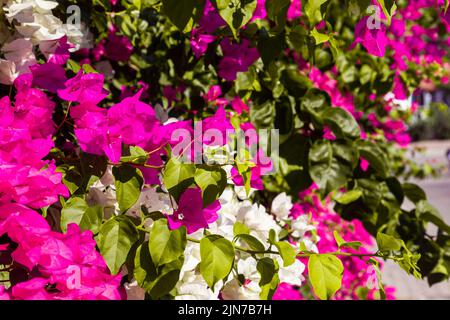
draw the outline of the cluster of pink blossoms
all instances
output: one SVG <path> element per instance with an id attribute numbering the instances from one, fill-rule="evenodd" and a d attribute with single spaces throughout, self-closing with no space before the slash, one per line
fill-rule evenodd
<path id="1" fill-rule="evenodd" d="M 391 24 L 388 28 L 384 23 L 387 19 L 377 1 L 373 1 L 373 4 L 379 7 L 380 19 L 378 26 L 371 26 L 368 21 L 369 17 L 365 17 L 359 21 L 355 28 L 355 39 L 353 46 L 359 43 L 371 54 L 378 57 L 384 57 L 388 48 L 392 54 L 393 63 L 391 67 L 395 72 L 393 93 L 397 99 L 406 99 L 409 95 L 399 73 L 408 69 L 408 62 L 412 62 L 418 65 L 435 63 L 442 64 L 442 57 L 446 55 L 446 51 L 450 43 L 450 36 L 445 39 L 439 39 L 439 27 L 433 27 L 426 28 L 418 24 L 414 23 L 410 25 L 408 22 L 414 22 L 422 18 L 424 14 L 422 9 L 435 8 L 440 9 L 445 5 L 444 0 L 415 0 L 413 1 L 408 1 L 407 6 L 398 10 L 392 18 Z M 450 14 L 442 12 L 439 15 L 439 21 L 444 27 L 448 34 L 450 30 Z M 443 77 L 443 83 L 448 82 L 448 77 Z"/>
<path id="2" fill-rule="evenodd" d="M 67 233 L 63 234 L 52 230 L 43 216 L 34 210 L 49 206 L 58 201 L 59 197 L 69 197 L 68 189 L 61 182 L 62 174 L 55 171 L 56 167 L 53 161 L 44 160 L 54 145 L 52 137 L 56 130 L 52 117 L 55 105 L 44 92 L 32 86 L 36 82 L 32 74 L 24 74 L 15 81 L 16 94 L 13 103 L 7 96 L 0 99 L 0 261 L 0 272 L 7 275 L 8 280 L 0 280 L 0 299 L 121 299 L 120 284 L 121 276 L 111 276 L 102 256 L 96 250 L 96 244 L 90 231 L 82 232 L 76 224 L 69 225 Z M 47 64 L 59 65 L 50 60 Z M 9 284 L 7 289 L 3 284 Z"/>
<path id="3" fill-rule="evenodd" d="M 219 43 L 223 53 L 223 57 L 218 66 L 218 75 L 222 78 L 228 81 L 235 81 L 238 72 L 246 72 L 251 65 L 260 57 L 257 48 L 251 46 L 249 40 L 245 39 L 239 44 L 232 41 L 227 37 Z M 217 29 L 226 25 L 226 23 L 222 18 L 209 0 L 207 0 L 204 9 L 203 15 L 199 22 L 199 26 L 191 31 L 191 47 L 195 56 L 199 59 L 207 50 L 209 45 L 214 42 L 217 38 L 214 34 Z M 301 16 L 301 0 L 292 0 L 287 15 L 287 20 L 293 20 Z M 265 5 L 265 0 L 258 0 L 256 9 L 251 20 L 264 19 L 267 17 Z"/>
<path id="4" fill-rule="evenodd" d="M 310 215 L 312 221 L 316 227 L 316 234 L 320 240 L 316 243 L 318 252 L 324 253 L 329 252 L 336 252 L 338 248 L 333 232 L 337 231 L 346 242 L 359 242 L 363 245 L 356 251 L 350 248 L 343 248 L 342 251 L 349 252 L 370 253 L 370 249 L 374 247 L 375 243 L 374 238 L 367 232 L 362 224 L 359 220 L 345 221 L 335 212 L 330 207 L 330 199 L 321 200 L 319 196 L 316 192 L 318 188 L 314 183 L 312 186 L 299 194 L 300 202 L 294 205 L 290 212 L 290 216 L 295 219 L 299 216 L 306 215 Z M 368 264 L 366 260 L 356 257 L 340 257 L 344 267 L 344 272 L 342 280 L 342 287 L 336 294 L 334 298 L 338 300 L 345 299 L 360 299 L 359 290 L 367 288 L 366 298 L 370 299 L 374 299 L 377 292 L 375 270 Z M 274 299 L 293 300 L 303 299 L 301 293 L 293 287 L 287 284 L 281 284 L 274 296 Z M 395 288 L 391 287 L 385 287 L 386 295 L 387 299 L 394 299 Z"/>

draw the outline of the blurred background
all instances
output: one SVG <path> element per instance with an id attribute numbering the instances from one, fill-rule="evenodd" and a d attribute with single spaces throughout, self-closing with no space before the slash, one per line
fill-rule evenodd
<path id="1" fill-rule="evenodd" d="M 408 155 L 410 159 L 424 165 L 433 175 L 421 180 L 410 180 L 423 188 L 427 193 L 429 202 L 439 210 L 446 223 L 450 224 L 450 107 L 450 87 L 441 86 L 437 88 L 431 84 L 425 83 L 421 86 L 424 91 L 413 97 L 423 108 L 417 114 L 409 131 L 414 142 L 409 146 Z M 399 272 L 398 267 L 392 263 L 386 263 L 383 280 L 390 285 L 394 285 L 397 289 L 397 299 L 450 299 L 450 281 L 442 283 L 429 287 L 426 281 L 417 280 L 403 272 Z"/>

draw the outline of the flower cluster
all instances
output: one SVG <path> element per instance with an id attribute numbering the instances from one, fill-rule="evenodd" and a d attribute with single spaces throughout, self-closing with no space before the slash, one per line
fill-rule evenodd
<path id="1" fill-rule="evenodd" d="M 58 201 L 60 196 L 69 197 L 68 189 L 62 183 L 62 174 L 56 171 L 55 161 L 43 160 L 54 146 L 52 138 L 56 131 L 52 116 L 55 105 L 42 90 L 30 87 L 32 80 L 29 75 L 23 75 L 16 80 L 15 84 L 17 92 L 13 104 L 8 97 L 1 98 L 0 107 L 2 123 L 1 127 L 0 190 L 0 205 L 1 209 L 0 224 L 0 262 L 7 267 L 1 270 L 10 276 L 7 278 L 10 287 L 7 292 L 2 286 L 2 298 L 25 299 L 119 299 L 120 277 L 110 275 L 103 258 L 95 249 L 96 244 L 90 231 L 82 232 L 76 224 L 70 224 L 66 234 L 52 231 L 48 222 L 35 210 L 47 207 Z"/>
<path id="2" fill-rule="evenodd" d="M 424 246 L 444 247 L 423 230 L 408 231 L 411 226 L 424 226 L 429 215 L 443 234 L 448 226 L 436 216 L 417 185 L 399 183 L 390 160 L 389 146 L 408 146 L 407 120 L 419 108 L 408 97 L 424 81 L 447 81 L 445 53 L 450 29 L 449 14 L 439 9 L 447 4 L 443 1 L 417 0 L 389 8 L 378 1 L 370 1 L 380 14 L 378 21 L 364 14 L 336 20 L 336 12 L 350 4 L 339 1 L 323 1 L 319 7 L 293 0 L 283 2 L 259 0 L 235 3 L 228 8 L 210 0 L 186 3 L 184 15 L 175 14 L 173 1 L 98 1 L 99 6 L 88 7 L 96 21 L 63 24 L 57 1 L 10 0 L 2 2 L 0 37 L 2 43 L 0 65 L 0 133 L 0 299 L 272 299 L 289 300 L 312 299 L 364 299 L 393 298 L 394 288 L 384 288 L 378 272 L 384 258 L 397 261 L 404 270 L 418 277 L 418 262 Z M 406 196 L 416 205 L 414 214 L 401 206 Z M 443 271 L 445 263 L 424 268 Z M 425 21 L 429 13 L 437 18 L 433 23 Z M 377 216 L 386 212 L 386 221 Z M 402 224 L 397 217 L 410 220 Z"/>

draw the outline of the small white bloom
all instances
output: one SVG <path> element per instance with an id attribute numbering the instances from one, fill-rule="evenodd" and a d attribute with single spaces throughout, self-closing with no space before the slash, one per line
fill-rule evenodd
<path id="1" fill-rule="evenodd" d="M 257 262 L 253 257 L 249 257 L 247 258 L 238 260 L 237 267 L 238 273 L 243 275 L 247 281 L 248 280 L 249 280 L 257 282 L 261 279 L 260 275 L 256 268 L 257 266 Z"/>
<path id="2" fill-rule="evenodd" d="M 257 282 L 251 281 L 242 286 L 237 279 L 233 279 L 225 284 L 221 292 L 222 298 L 225 300 L 260 300 L 260 294 L 261 290 Z"/>
<path id="3" fill-rule="evenodd" d="M 214 291 L 209 288 L 201 275 L 191 272 L 193 273 L 185 273 L 185 275 L 177 285 L 177 296 L 174 298 L 177 300 L 218 300 L 218 296 L 220 287 L 222 286 L 222 282 L 220 280 L 215 286 Z"/>
<path id="4" fill-rule="evenodd" d="M 141 206 L 144 206 L 149 213 L 158 211 L 164 214 L 172 214 L 173 210 L 171 206 L 170 197 L 167 193 L 157 192 L 156 188 L 147 188 L 142 191 L 138 200 L 126 213 L 135 216 L 140 216 Z"/>
<path id="5" fill-rule="evenodd" d="M 245 224 L 251 231 L 251 234 L 264 242 L 268 237 L 270 229 L 273 229 L 277 232 L 281 229 L 275 221 L 272 215 L 268 214 L 265 207 L 259 204 L 255 204 L 251 205 L 250 201 L 246 201 L 242 204 L 244 204 L 239 210 L 237 220 Z"/>
<path id="6" fill-rule="evenodd" d="M 278 220 L 282 220 L 287 219 L 293 206 L 292 202 L 292 198 L 289 196 L 287 196 L 285 192 L 278 194 L 274 199 L 273 199 L 271 208 L 271 212 L 276 216 Z"/>
<path id="7" fill-rule="evenodd" d="M 277 261 L 279 265 L 279 270 L 278 274 L 280 279 L 280 282 L 284 282 L 293 285 L 300 286 L 305 277 L 301 276 L 305 269 L 305 265 L 301 262 L 299 260 L 295 260 L 295 262 L 289 266 L 287 267 L 283 267 L 283 261 L 280 256 L 279 258 L 278 256 Z"/>
<path id="8" fill-rule="evenodd" d="M 291 227 L 293 231 L 292 232 L 292 236 L 298 238 L 300 238 L 304 236 L 306 232 L 310 231 L 315 230 L 315 226 L 309 223 L 307 215 L 300 215 L 293 221 Z"/>
<path id="9" fill-rule="evenodd" d="M 16 66 L 14 62 L 6 60 L 0 59 L 0 83 L 2 84 L 11 85 L 19 74 L 16 69 Z"/>

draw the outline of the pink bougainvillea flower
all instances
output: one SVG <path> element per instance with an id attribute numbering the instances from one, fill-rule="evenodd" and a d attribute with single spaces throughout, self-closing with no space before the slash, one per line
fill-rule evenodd
<path id="1" fill-rule="evenodd" d="M 261 149 L 257 152 L 257 156 L 252 160 L 254 162 L 255 166 L 250 169 L 251 173 L 250 184 L 251 188 L 258 190 L 263 190 L 264 188 L 263 182 L 261 177 L 269 173 L 273 170 L 273 164 L 270 158 L 265 155 L 263 150 Z M 244 179 L 239 173 L 234 166 L 231 170 L 231 176 L 234 184 L 238 186 L 244 186 Z"/>
<path id="2" fill-rule="evenodd" d="M 105 46 L 105 55 L 110 59 L 116 61 L 127 61 L 130 57 L 133 51 L 133 46 L 131 42 L 127 37 L 115 34 L 116 33 L 110 33 L 108 36 L 108 40 Z"/>
<path id="3" fill-rule="evenodd" d="M 369 166 L 369 163 L 365 158 L 361 157 L 360 158 L 360 166 L 361 170 L 365 172 L 367 171 Z"/>
<path id="4" fill-rule="evenodd" d="M 223 26 L 227 24 L 226 23 L 219 14 L 212 4 L 210 0 L 206 0 L 204 9 L 203 14 L 199 22 L 200 27 L 207 33 L 211 34 L 211 33 L 215 32 L 218 28 Z"/>
<path id="5" fill-rule="evenodd" d="M 380 57 L 384 56 L 386 51 L 386 47 L 388 43 L 388 39 L 386 35 L 386 28 L 384 24 L 380 22 L 380 28 L 376 28 L 370 29 L 368 26 L 368 21 L 369 17 L 365 17 L 358 22 L 355 28 L 355 40 L 352 46 L 354 46 L 358 43 L 361 43 L 364 48 L 372 55 Z"/>
<path id="6" fill-rule="evenodd" d="M 96 249 L 96 244 L 91 231 L 81 231 L 77 224 L 69 224 L 65 234 L 52 231 L 46 220 L 38 213 L 24 206 L 12 203 L 0 206 L 0 236 L 5 234 L 18 245 L 11 254 L 14 261 L 30 270 L 36 270 L 30 274 L 30 279 L 13 286 L 10 294 L 11 298 L 28 300 L 37 299 L 121 299 L 122 295 L 119 289 L 121 275 L 114 276 L 110 275 L 104 259 Z"/>
<path id="7" fill-rule="evenodd" d="M 73 45 L 67 42 L 67 36 L 65 36 L 60 39 L 56 40 L 48 40 L 40 42 L 39 46 L 40 50 L 44 55 L 47 59 L 47 62 L 54 63 L 59 65 L 63 65 L 67 62 L 70 57 L 69 49 L 73 48 Z"/>
<path id="8" fill-rule="evenodd" d="M 104 75 L 97 73 L 92 73 L 84 74 L 83 70 L 80 70 L 75 77 L 70 79 L 65 82 L 65 88 L 58 90 L 58 96 L 62 99 L 68 101 L 82 103 L 89 103 L 94 105 L 98 103 L 106 97 L 109 93 L 103 88 L 104 80 Z"/>
<path id="9" fill-rule="evenodd" d="M 355 219 L 351 221 L 346 221 L 341 218 L 339 214 L 330 209 L 331 198 L 321 199 L 317 192 L 318 187 L 314 184 L 307 189 L 299 193 L 300 202 L 294 205 L 289 214 L 294 218 L 304 215 L 310 216 L 312 221 L 316 227 L 316 234 L 321 238 L 317 245 L 318 252 L 335 252 L 338 248 L 334 235 L 334 231 L 338 231 L 345 241 L 349 242 L 354 241 L 362 242 L 363 246 L 357 251 L 361 253 L 369 253 L 371 248 L 375 242 L 373 238 L 364 227 L 361 221 Z M 364 288 L 375 279 L 375 273 L 373 268 L 369 268 L 366 260 L 353 257 L 340 257 L 344 267 L 344 271 L 342 281 L 342 285 L 340 289 L 333 298 L 334 300 L 349 299 L 360 299 L 358 295 L 359 288 Z M 351 253 L 353 249 L 342 249 Z M 309 235 L 305 235 L 305 238 Z"/>
<path id="10" fill-rule="evenodd" d="M 202 193 L 200 188 L 189 188 L 181 195 L 177 209 L 174 214 L 168 216 L 168 221 L 170 229 L 179 229 L 182 225 L 186 227 L 188 234 L 190 234 L 202 228 L 207 228 L 209 224 L 215 222 L 218 218 L 217 211 L 221 208 L 220 202 L 216 200 L 211 204 L 204 208 L 203 206 Z"/>
<path id="11" fill-rule="evenodd" d="M 291 4 L 288 10 L 287 15 L 287 19 L 289 20 L 293 20 L 298 18 L 302 16 L 302 5 L 301 0 L 291 0 Z"/>
<path id="12" fill-rule="evenodd" d="M 55 172 L 56 168 L 53 164 L 48 164 L 46 169 L 42 169 L 32 168 L 28 166 L 6 165 L 0 165 L 0 189 L 1 193 L 8 193 L 0 195 L 0 199 L 8 198 L 22 204 L 35 208 L 40 208 L 55 203 L 59 196 L 69 197 L 67 188 L 61 183 L 62 173 Z"/>
<path id="13" fill-rule="evenodd" d="M 124 144 L 131 145 L 135 145 L 144 147 L 152 134 L 154 129 L 159 125 L 154 109 L 149 105 L 139 100 L 143 91 L 142 89 L 135 95 L 125 99 L 119 103 L 113 106 L 109 109 L 107 114 L 108 120 L 109 134 L 112 136 L 120 136 Z"/>
<path id="14" fill-rule="evenodd" d="M 245 104 L 243 100 L 238 96 L 235 96 L 231 102 L 231 106 L 235 112 L 239 115 L 241 115 L 244 111 L 248 113 L 249 112 L 249 108 L 247 104 Z"/>
<path id="15" fill-rule="evenodd" d="M 391 24 L 389 28 L 389 31 L 393 33 L 396 37 L 400 37 L 404 35 L 406 28 L 406 22 L 402 19 L 395 19 L 395 18 L 391 20 Z"/>
<path id="16" fill-rule="evenodd" d="M 237 44 L 232 42 L 227 38 L 222 40 L 220 44 L 224 55 L 224 58 L 220 61 L 218 75 L 228 81 L 234 81 L 237 77 L 237 72 L 246 72 L 251 65 L 259 58 L 259 53 L 257 49 L 250 46 L 250 41 L 244 38 L 241 43 Z"/>
<path id="17" fill-rule="evenodd" d="M 323 138 L 328 140 L 332 141 L 336 140 L 336 137 L 331 129 L 327 126 L 325 126 L 323 130 Z"/>
<path id="18" fill-rule="evenodd" d="M 257 20 L 259 19 L 261 20 L 266 19 L 267 15 L 265 2 L 267 1 L 265 0 L 257 0 L 257 3 L 256 8 L 251 19 L 251 21 Z"/>
<path id="19" fill-rule="evenodd" d="M 50 62 L 43 64 L 36 64 L 30 67 L 30 69 L 33 75 L 33 85 L 38 87 L 49 91 L 55 93 L 60 89 L 64 88 L 64 84 L 67 80 L 64 68 L 61 65 Z"/>
<path id="20" fill-rule="evenodd" d="M 407 99 L 408 97 L 407 89 L 406 88 L 400 76 L 398 75 L 397 74 L 394 78 L 394 86 L 392 91 L 394 94 L 396 99 L 403 100 Z"/>
<path id="21" fill-rule="evenodd" d="M 0 300 L 9 300 L 11 299 L 9 294 L 6 292 L 4 287 L 2 286 L 0 286 Z"/>
<path id="22" fill-rule="evenodd" d="M 196 58 L 200 58 L 203 54 L 204 55 L 208 48 L 209 44 L 215 41 L 216 37 L 212 35 L 206 33 L 202 33 L 202 32 L 201 28 L 194 28 L 191 33 L 191 37 L 190 42 L 192 50 Z"/>
<path id="23" fill-rule="evenodd" d="M 222 146 L 227 143 L 229 134 L 235 130 L 227 118 L 226 110 L 221 105 L 214 115 L 210 117 L 203 119 L 202 121 L 203 143 L 207 145 L 214 146 Z"/>
<path id="24" fill-rule="evenodd" d="M 302 296 L 300 294 L 298 289 L 296 289 L 292 286 L 286 283 L 280 283 L 275 292 L 272 298 L 274 300 L 302 300 Z"/>

